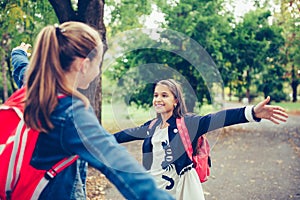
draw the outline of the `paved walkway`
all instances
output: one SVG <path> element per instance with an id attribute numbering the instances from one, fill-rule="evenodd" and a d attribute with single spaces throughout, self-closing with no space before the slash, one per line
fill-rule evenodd
<path id="1" fill-rule="evenodd" d="M 216 199 L 225 200 L 277 200 L 300 199 L 300 116 L 291 115 L 287 123 L 279 125 L 274 125 L 266 120 L 259 123 L 252 123 L 232 126 L 232 127 L 213 132 L 208 136 L 213 147 L 212 152 L 212 165 L 210 178 L 203 186 L 205 192 L 206 200 L 212 200 Z M 141 160 L 141 142 L 132 142 L 125 145 L 132 154 L 139 160 Z M 105 191 L 105 199 L 120 200 L 124 199 L 113 186 Z"/>

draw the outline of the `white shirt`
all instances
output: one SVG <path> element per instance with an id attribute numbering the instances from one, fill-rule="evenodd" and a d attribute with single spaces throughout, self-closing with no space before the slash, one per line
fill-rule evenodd
<path id="1" fill-rule="evenodd" d="M 149 171 L 154 178 L 158 187 L 159 188 L 167 191 L 174 197 L 178 200 L 204 200 L 204 196 L 201 183 L 196 172 L 194 168 L 186 172 L 180 177 L 176 172 L 175 165 L 169 163 L 173 163 L 173 153 L 169 145 L 168 131 L 168 127 L 161 129 L 157 126 L 151 141 L 153 148 L 152 150 L 153 154 L 153 162 L 151 167 Z"/>
<path id="2" fill-rule="evenodd" d="M 173 156 L 172 155 L 173 153 L 169 145 L 168 131 L 168 127 L 161 129 L 157 126 L 154 134 L 151 141 L 153 146 L 153 161 L 152 165 L 150 169 L 150 172 L 154 177 L 159 188 L 166 190 L 174 196 L 176 195 L 176 187 L 178 183 L 179 177 L 176 172 L 174 164 L 170 165 L 169 162 L 170 164 L 173 160 Z"/>

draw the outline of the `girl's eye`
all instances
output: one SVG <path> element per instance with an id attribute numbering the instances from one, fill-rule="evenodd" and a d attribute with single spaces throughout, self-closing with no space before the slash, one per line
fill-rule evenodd
<path id="1" fill-rule="evenodd" d="M 157 97 L 159 96 L 156 94 L 154 94 L 155 99 Z"/>
<path id="2" fill-rule="evenodd" d="M 162 97 L 167 98 L 169 96 L 167 94 L 163 94 Z"/>

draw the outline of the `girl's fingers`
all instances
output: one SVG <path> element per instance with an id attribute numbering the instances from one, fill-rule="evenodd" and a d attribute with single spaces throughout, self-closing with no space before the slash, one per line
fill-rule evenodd
<path id="1" fill-rule="evenodd" d="M 273 115 L 272 119 L 273 118 L 283 122 L 286 122 L 288 120 L 284 117 L 282 117 L 278 115 Z"/>
<path id="2" fill-rule="evenodd" d="M 275 124 L 281 124 L 279 122 L 272 118 L 268 119 L 273 122 Z"/>
<path id="3" fill-rule="evenodd" d="M 288 118 L 288 114 L 284 111 L 280 110 L 274 110 L 274 114 L 279 115 L 283 117 Z"/>
<path id="4" fill-rule="evenodd" d="M 270 120 L 275 124 L 281 124 L 279 122 L 272 118 Z"/>

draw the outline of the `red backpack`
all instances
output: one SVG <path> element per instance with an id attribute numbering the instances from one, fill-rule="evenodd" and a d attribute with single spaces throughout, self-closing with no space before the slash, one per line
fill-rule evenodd
<path id="1" fill-rule="evenodd" d="M 184 118 L 183 117 L 181 118 L 177 118 L 176 120 L 176 124 L 182 141 L 186 152 L 189 157 L 193 162 L 196 171 L 199 177 L 201 183 L 207 181 L 210 174 L 211 161 L 210 156 L 210 146 L 205 134 L 199 137 L 198 142 L 197 140 L 196 152 L 193 151 L 192 145 L 188 131 L 188 130 L 185 124 Z M 151 129 L 157 120 L 158 119 L 153 119 L 149 125 L 149 129 Z"/>
<path id="2" fill-rule="evenodd" d="M 196 152 L 193 151 L 192 145 L 188 131 L 188 130 L 185 124 L 184 118 L 177 118 L 176 121 L 177 127 L 182 141 L 184 145 L 186 151 L 190 159 L 193 161 L 195 169 L 199 177 L 201 183 L 202 183 L 208 180 L 208 176 L 210 175 L 211 160 L 210 159 L 210 148 L 209 143 L 204 133 L 200 138 L 199 136 L 198 142 L 197 140 Z"/>
<path id="3" fill-rule="evenodd" d="M 48 182 L 64 169 L 72 164 L 78 157 L 77 155 L 66 158 L 57 163 L 50 170 L 39 170 L 31 166 L 30 162 L 32 155 L 39 133 L 32 129 L 26 127 L 23 120 L 23 111 L 25 95 L 25 88 L 22 88 L 14 93 L 4 104 L 0 106 L 0 158 L 1 162 L 0 169 L 0 200 L 13 199 L 22 199 L 26 200 L 33 199 L 38 199 L 39 195 L 47 185 Z"/>

